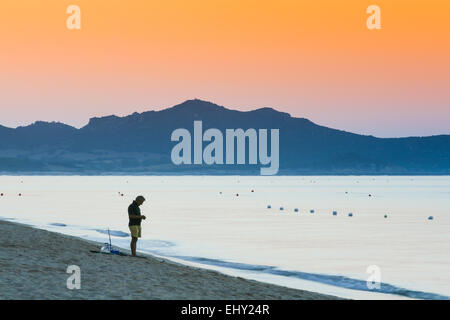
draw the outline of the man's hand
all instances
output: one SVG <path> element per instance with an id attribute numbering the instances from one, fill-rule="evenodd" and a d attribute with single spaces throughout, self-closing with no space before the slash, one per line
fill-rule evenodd
<path id="1" fill-rule="evenodd" d="M 144 221 L 146 218 L 146 217 L 147 216 L 143 215 L 141 216 Z"/>

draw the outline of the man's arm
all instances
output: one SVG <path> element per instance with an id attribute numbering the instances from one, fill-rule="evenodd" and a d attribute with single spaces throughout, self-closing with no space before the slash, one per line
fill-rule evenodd
<path id="1" fill-rule="evenodd" d="M 129 218 L 134 219 L 145 219 L 147 218 L 143 215 L 137 215 L 129 214 Z"/>

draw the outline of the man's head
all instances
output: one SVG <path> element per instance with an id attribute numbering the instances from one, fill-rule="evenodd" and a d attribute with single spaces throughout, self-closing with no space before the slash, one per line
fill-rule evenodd
<path id="1" fill-rule="evenodd" d="M 137 196 L 139 197 L 136 197 L 135 201 L 139 206 L 142 205 L 145 200 L 146 199 L 142 196 Z"/>

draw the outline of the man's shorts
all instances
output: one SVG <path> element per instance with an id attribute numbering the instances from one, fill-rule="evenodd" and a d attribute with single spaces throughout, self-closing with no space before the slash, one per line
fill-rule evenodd
<path id="1" fill-rule="evenodd" d="M 133 226 L 129 226 L 129 227 L 131 234 L 132 237 L 139 238 L 141 237 L 141 226 L 135 225 L 131 225 Z"/>

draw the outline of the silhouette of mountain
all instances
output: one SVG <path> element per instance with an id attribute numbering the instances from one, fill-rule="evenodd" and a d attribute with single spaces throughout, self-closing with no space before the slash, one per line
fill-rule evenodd
<path id="1" fill-rule="evenodd" d="M 333 129 L 318 125 L 304 118 L 295 118 L 286 113 L 277 111 L 271 108 L 262 108 L 247 112 L 228 109 L 210 102 L 195 99 L 186 101 L 168 109 L 132 114 L 124 117 L 110 116 L 91 118 L 86 126 L 79 129 L 60 123 L 37 122 L 31 125 L 14 129 L 0 126 L 0 172 L 7 173 L 121 174 L 259 174 L 260 165 L 185 165 L 177 166 L 171 163 L 171 150 L 177 143 L 170 140 L 171 133 L 178 128 L 186 128 L 192 133 L 194 120 L 202 120 L 204 131 L 210 128 L 218 128 L 224 133 L 226 129 L 280 129 L 280 174 L 450 174 L 450 135 L 443 135 L 424 137 L 394 138 L 379 138 Z"/>

